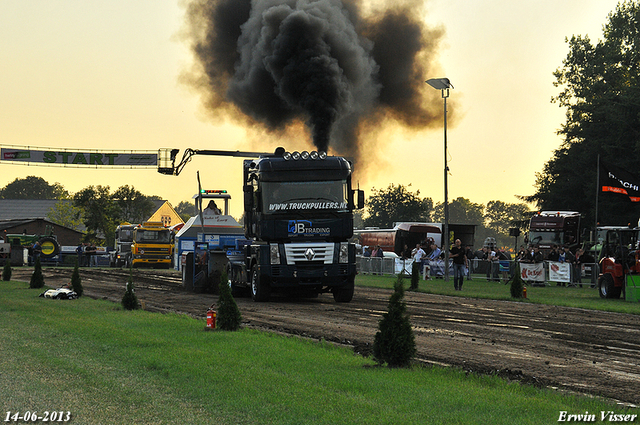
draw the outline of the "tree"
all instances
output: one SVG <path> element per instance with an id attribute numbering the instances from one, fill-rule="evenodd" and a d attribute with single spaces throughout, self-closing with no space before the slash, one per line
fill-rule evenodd
<path id="1" fill-rule="evenodd" d="M 229 284 L 226 270 L 223 270 L 221 276 L 219 287 L 218 312 L 217 319 L 217 327 L 222 330 L 231 331 L 235 331 L 240 329 L 242 317 L 232 293 L 231 288 Z"/>
<path id="2" fill-rule="evenodd" d="M 126 290 L 123 296 L 121 303 L 126 310 L 134 310 L 139 308 L 139 303 L 137 297 L 135 293 L 132 273 L 132 269 L 130 269 L 130 273 L 129 278 L 126 284 Z"/>
<path id="3" fill-rule="evenodd" d="M 90 186 L 78 192 L 74 196 L 74 206 L 84 209 L 84 223 L 86 227 L 89 238 L 96 241 L 99 234 L 105 236 L 107 246 L 112 246 L 115 238 L 114 234 L 116 226 L 120 221 L 118 206 L 114 203 L 109 192 L 109 186 Z"/>
<path id="4" fill-rule="evenodd" d="M 113 193 L 112 198 L 119 209 L 119 220 L 132 223 L 141 223 L 153 214 L 154 205 L 150 198 L 130 186 L 126 185 L 120 187 Z"/>
<path id="5" fill-rule="evenodd" d="M 404 290 L 402 280 L 402 274 L 399 274 L 394 286 L 394 292 L 389 300 L 388 311 L 383 316 L 379 323 L 379 329 L 374 338 L 373 352 L 375 360 L 381 364 L 385 363 L 390 367 L 401 367 L 408 366 L 416 351 L 415 339 L 404 300 Z"/>
<path id="6" fill-rule="evenodd" d="M 555 86 L 561 88 L 560 93 L 551 100 L 566 108 L 566 121 L 558 132 L 565 140 L 545 165 L 543 171 L 536 174 L 535 195 L 522 197 L 529 202 L 535 202 L 540 209 L 551 210 L 571 210 L 583 213 L 583 221 L 594 223 L 597 164 L 597 157 L 631 172 L 640 169 L 640 57 L 640 5 L 638 1 L 626 1 L 618 4 L 615 11 L 609 14 L 603 33 L 604 38 L 593 45 L 588 36 L 573 36 L 567 40 L 569 52 L 562 66 L 553 73 L 556 79 Z M 620 195 L 601 193 L 598 208 L 600 224 L 623 224 L 636 221 L 640 212 L 640 205 Z"/>
<path id="7" fill-rule="evenodd" d="M 30 288 L 41 288 L 45 286 L 44 278 L 42 272 L 42 268 L 40 258 L 36 257 L 34 269 L 30 281 Z"/>
<path id="8" fill-rule="evenodd" d="M 77 260 L 72 274 L 71 281 L 72 290 L 77 293 L 78 297 L 82 296 L 83 292 L 83 287 L 81 281 L 81 279 L 79 273 L 79 266 Z"/>
<path id="9" fill-rule="evenodd" d="M 69 193 L 65 190 L 61 184 L 57 183 L 51 185 L 42 178 L 34 176 L 29 176 L 23 179 L 17 178 L 0 190 L 0 199 L 65 199 L 69 197 Z"/>
<path id="10" fill-rule="evenodd" d="M 192 217 L 196 215 L 196 211 L 195 206 L 193 202 L 181 201 L 174 209 L 180 216 L 185 223 Z"/>
<path id="11" fill-rule="evenodd" d="M 527 221 L 532 217 L 533 213 L 525 203 L 507 203 L 500 201 L 490 201 L 485 208 L 485 226 L 496 238 L 498 246 L 510 246 L 513 241 L 509 235 L 509 229 L 515 227 L 520 228 L 522 223 Z"/>
<path id="12" fill-rule="evenodd" d="M 9 259 L 6 259 L 2 274 L 2 280 L 5 281 L 9 281 L 11 280 L 12 272 L 11 264 Z"/>
<path id="13" fill-rule="evenodd" d="M 524 282 L 522 279 L 520 269 L 520 263 L 516 262 L 514 275 L 511 279 L 511 283 L 510 288 L 511 297 L 519 299 L 524 297 L 523 288 L 524 290 Z"/>
<path id="14" fill-rule="evenodd" d="M 364 220 L 364 225 L 374 227 L 391 228 L 394 222 L 410 221 L 419 222 L 426 222 L 430 221 L 430 214 L 433 207 L 433 201 L 429 198 L 420 199 L 418 190 L 416 193 L 409 192 L 405 186 L 391 184 L 387 189 L 372 189 L 373 194 L 368 198 L 367 205 L 367 216 Z"/>
<path id="15" fill-rule="evenodd" d="M 511 204 L 500 201 L 490 201 L 485 208 L 485 223 L 488 228 L 498 233 L 508 234 L 509 229 L 515 226 L 517 222 L 520 222 L 529 218 L 532 214 L 532 213 L 527 205 L 522 203 L 518 204 Z"/>
<path id="16" fill-rule="evenodd" d="M 65 199 L 60 199 L 48 212 L 47 216 L 52 222 L 71 229 L 80 230 L 83 220 L 83 209 L 74 205 L 73 201 Z"/>
<path id="17" fill-rule="evenodd" d="M 484 221 L 484 205 L 471 202 L 469 199 L 459 197 L 449 202 L 449 222 L 459 224 L 476 224 L 481 225 Z M 433 217 L 436 222 L 444 222 L 444 203 L 438 203 L 435 207 Z"/>

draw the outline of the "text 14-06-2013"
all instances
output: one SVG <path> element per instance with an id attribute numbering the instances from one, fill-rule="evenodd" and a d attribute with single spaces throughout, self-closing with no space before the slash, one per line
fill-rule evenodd
<path id="1" fill-rule="evenodd" d="M 68 422 L 71 418 L 71 413 L 68 411 L 44 411 L 41 415 L 36 411 L 25 411 L 22 415 L 22 412 L 17 412 L 7 411 L 4 422 L 16 422 L 20 421 L 25 422 L 36 422 L 40 421 L 45 422 Z"/>

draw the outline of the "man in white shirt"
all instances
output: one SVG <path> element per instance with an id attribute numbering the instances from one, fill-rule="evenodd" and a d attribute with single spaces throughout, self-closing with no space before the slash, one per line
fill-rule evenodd
<path id="1" fill-rule="evenodd" d="M 419 273 L 422 273 L 422 261 L 424 257 L 425 259 L 426 254 L 419 243 L 418 242 L 415 249 L 411 251 L 413 256 L 414 262 L 414 267 L 419 267 Z"/>

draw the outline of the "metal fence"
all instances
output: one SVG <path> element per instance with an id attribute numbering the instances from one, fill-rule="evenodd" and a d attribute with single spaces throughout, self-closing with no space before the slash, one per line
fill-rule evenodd
<path id="1" fill-rule="evenodd" d="M 358 273 L 366 274 L 389 275 L 396 275 L 400 273 L 404 270 L 406 274 L 411 274 L 413 259 L 405 259 L 386 257 L 382 258 L 378 257 L 367 257 L 357 256 L 356 263 Z"/>
<path id="2" fill-rule="evenodd" d="M 387 257 L 382 258 L 376 257 L 366 257 L 358 256 L 356 261 L 358 273 L 380 275 L 396 275 L 403 271 L 410 276 L 412 271 L 413 259 L 406 259 Z M 479 259 L 470 259 L 466 275 L 468 279 L 476 278 L 505 282 L 513 277 L 516 263 L 514 260 L 495 262 Z M 569 282 L 559 282 L 551 279 L 549 269 L 554 263 L 545 260 L 543 264 L 544 272 L 544 282 L 529 282 L 533 284 L 546 285 L 560 283 L 572 285 L 586 285 L 595 286 L 599 275 L 599 268 L 597 263 L 582 264 L 579 270 L 572 265 L 570 269 L 570 277 Z M 441 278 L 444 274 L 444 260 L 430 262 L 423 265 L 421 278 Z M 452 261 L 449 265 L 449 275 L 453 276 Z"/>

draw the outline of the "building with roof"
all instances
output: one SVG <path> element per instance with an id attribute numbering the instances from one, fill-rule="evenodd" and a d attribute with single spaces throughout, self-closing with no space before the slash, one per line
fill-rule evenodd
<path id="1" fill-rule="evenodd" d="M 74 229 L 57 224 L 52 221 L 52 212 L 57 203 L 72 204 L 74 200 L 15 199 L 0 199 L 0 236 L 5 233 L 10 234 L 39 234 L 43 235 L 53 231 L 57 238 L 60 245 L 75 246 L 81 242 L 85 229 L 84 223 Z M 169 227 L 183 222 L 168 201 L 153 200 L 155 211 L 147 221 L 160 221 Z"/>
<path id="2" fill-rule="evenodd" d="M 5 241 L 10 243 L 11 239 L 9 235 L 15 234 L 38 235 L 55 235 L 59 244 L 65 246 L 77 246 L 81 241 L 84 235 L 83 232 L 59 225 L 45 218 L 36 218 L 8 219 L 0 220 L 0 234 Z"/>
<path id="3" fill-rule="evenodd" d="M 162 201 L 162 203 L 158 206 L 156 210 L 147 221 L 158 222 L 162 222 L 165 226 L 170 227 L 180 224 L 184 223 L 183 219 L 180 216 L 174 209 L 168 201 Z"/>

